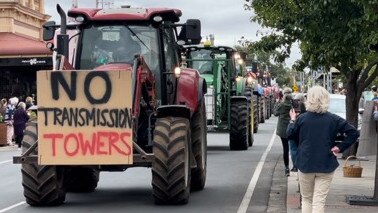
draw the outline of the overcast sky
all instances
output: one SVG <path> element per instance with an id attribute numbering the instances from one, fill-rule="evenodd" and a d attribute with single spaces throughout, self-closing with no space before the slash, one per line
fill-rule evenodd
<path id="1" fill-rule="evenodd" d="M 245 11 L 243 7 L 245 0 L 130 0 L 126 1 L 118 0 L 110 0 L 106 2 L 113 2 L 112 7 L 119 7 L 122 5 L 130 5 L 133 7 L 163 7 L 176 8 L 181 10 L 183 14 L 180 21 L 183 23 L 188 19 L 200 19 L 202 27 L 202 37 L 205 38 L 210 34 L 215 34 L 215 45 L 225 45 L 232 46 L 237 45 L 237 41 L 243 36 L 249 40 L 258 41 L 257 32 L 262 31 L 266 31 L 256 23 L 250 22 L 250 18 L 254 15 L 252 11 Z M 53 17 L 50 19 L 59 22 L 59 16 L 56 11 L 56 4 L 59 3 L 66 12 L 72 6 L 72 1 L 52 0 L 45 0 L 45 13 Z M 79 7 L 93 8 L 96 7 L 96 0 L 77 0 Z M 301 57 L 296 45 L 292 50 L 292 57 L 285 62 L 288 66 L 292 65 L 294 61 Z M 104 5 L 104 9 L 109 6 Z"/>

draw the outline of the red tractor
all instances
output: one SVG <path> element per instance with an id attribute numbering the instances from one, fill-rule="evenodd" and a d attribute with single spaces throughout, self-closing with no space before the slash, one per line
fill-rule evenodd
<path id="1" fill-rule="evenodd" d="M 37 71 L 37 96 L 38 100 L 37 119 L 28 123 L 22 145 L 22 156 L 14 156 L 14 163 L 22 163 L 22 182 L 26 202 L 33 206 L 61 205 L 65 200 L 66 192 L 90 192 L 96 189 L 101 171 L 123 171 L 132 167 L 151 167 L 153 195 L 156 204 L 179 204 L 188 202 L 190 191 L 203 189 L 206 181 L 207 147 L 206 117 L 205 113 L 204 96 L 207 87 L 205 82 L 194 69 L 180 68 L 180 44 L 198 44 L 201 39 L 200 20 L 190 19 L 184 24 L 177 24 L 182 12 L 176 9 L 154 8 L 83 9 L 79 8 L 71 9 L 67 15 L 76 21 L 72 24 L 66 24 L 66 14 L 58 4 L 57 9 L 61 17 L 60 26 L 51 21 L 44 24 L 44 40 L 49 41 L 47 46 L 54 52 L 54 71 Z"/>

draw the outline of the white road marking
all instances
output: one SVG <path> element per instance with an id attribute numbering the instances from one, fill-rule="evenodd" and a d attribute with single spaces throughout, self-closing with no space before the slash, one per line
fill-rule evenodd
<path id="1" fill-rule="evenodd" d="M 0 164 L 4 164 L 10 162 L 12 162 L 12 160 L 7 160 L 5 161 L 0 161 Z"/>
<path id="2" fill-rule="evenodd" d="M 27 202 L 23 201 L 18 203 L 3 209 L 0 209 L 0 213 L 2 213 L 6 212 L 10 210 L 26 203 Z"/>
<path id="3" fill-rule="evenodd" d="M 273 145 L 276 137 L 276 132 L 275 130 L 268 146 L 262 156 L 259 162 L 256 167 L 255 171 L 251 179 L 246 192 L 241 203 L 237 212 L 238 213 L 246 213 L 253 194 L 255 188 L 259 177 L 260 175 L 267 156 Z"/>

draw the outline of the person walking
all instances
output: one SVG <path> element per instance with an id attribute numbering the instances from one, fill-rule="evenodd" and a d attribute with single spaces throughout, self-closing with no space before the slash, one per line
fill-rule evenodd
<path id="1" fill-rule="evenodd" d="M 20 102 L 18 105 L 18 106 L 14 113 L 13 118 L 13 123 L 15 139 L 16 143 L 18 146 L 18 148 L 21 148 L 21 144 L 23 139 L 25 127 L 28 120 L 29 120 L 29 116 L 26 111 L 26 105 L 24 102 Z"/>
<path id="2" fill-rule="evenodd" d="M 307 94 L 306 109 L 308 111 L 297 117 L 294 110 L 290 110 L 290 122 L 287 129 L 287 135 L 290 140 L 295 140 L 298 144 L 298 149 L 296 163 L 298 170 L 298 174 L 300 187 L 300 191 L 302 198 L 302 213 L 323 213 L 327 195 L 329 191 L 330 185 L 333 178 L 334 172 L 339 165 L 336 155 L 342 152 L 353 144 L 359 136 L 359 134 L 355 127 L 351 125 L 344 119 L 327 111 L 329 106 L 330 99 L 328 91 L 324 88 L 320 86 L 315 86 L 310 88 Z M 343 142 L 336 144 L 335 139 L 338 133 L 347 135 Z"/>
<path id="3" fill-rule="evenodd" d="M 290 154 L 293 166 L 291 170 L 293 172 L 297 172 L 298 170 L 296 164 L 297 149 L 298 149 L 296 142 L 293 140 L 289 140 L 289 144 Z M 303 94 L 301 93 L 297 93 L 299 94 L 296 94 L 293 101 L 295 101 L 298 105 L 297 109 L 294 109 L 298 116 L 301 114 L 306 112 L 305 103 L 305 98 Z"/>
<path id="4" fill-rule="evenodd" d="M 3 98 L 2 100 L 1 98 L 0 105 L 0 114 L 3 119 L 5 118 L 5 116 L 7 105 L 7 99 Z"/>
<path id="5" fill-rule="evenodd" d="M 289 88 L 285 88 L 284 87 L 282 100 L 277 102 L 275 106 L 273 111 L 275 116 L 278 116 L 278 121 L 277 126 L 276 133 L 281 139 L 283 150 L 283 156 L 285 168 L 285 174 L 286 176 L 290 176 L 289 163 L 289 149 L 288 138 L 286 132 L 290 119 L 290 117 L 289 113 L 292 108 L 292 94 L 291 96 L 292 90 Z"/>
<path id="6" fill-rule="evenodd" d="M 30 96 L 28 96 L 27 98 L 26 96 L 25 102 L 26 106 L 26 110 L 27 110 L 32 106 L 34 105 L 33 100 L 34 99 Z"/>
<path id="7" fill-rule="evenodd" d="M 17 97 L 12 97 L 14 98 L 10 98 L 8 104 L 6 108 L 5 117 L 4 115 L 4 120 L 7 124 L 7 144 L 10 145 L 14 145 L 13 142 L 14 131 L 13 126 L 13 115 L 15 110 L 15 106 L 16 106 L 19 100 Z"/>

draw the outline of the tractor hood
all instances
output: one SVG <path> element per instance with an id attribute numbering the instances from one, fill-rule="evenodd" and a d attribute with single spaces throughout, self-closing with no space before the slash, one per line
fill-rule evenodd
<path id="1" fill-rule="evenodd" d="M 124 71 L 124 70 L 128 71 L 132 71 L 132 66 L 131 64 L 123 63 L 109 63 L 111 64 L 106 64 L 95 68 L 94 70 L 98 71 L 102 70 L 103 71 L 120 71 L 120 70 Z"/>
<path id="2" fill-rule="evenodd" d="M 205 79 L 206 82 L 208 87 L 211 86 L 213 86 L 213 82 L 214 76 L 213 74 L 201 74 L 201 77 Z"/>

